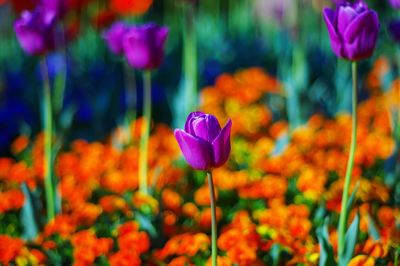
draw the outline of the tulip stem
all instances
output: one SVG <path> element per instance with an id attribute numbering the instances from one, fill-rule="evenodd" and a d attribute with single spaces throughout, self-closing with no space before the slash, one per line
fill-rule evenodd
<path id="1" fill-rule="evenodd" d="M 146 194 L 148 193 L 147 175 L 148 165 L 147 167 L 148 153 L 148 145 L 150 128 L 151 120 L 151 72 L 146 70 L 143 74 L 143 87 L 144 93 L 142 122 L 141 125 L 141 140 L 140 144 L 139 165 L 139 187 L 140 191 Z"/>
<path id="2" fill-rule="evenodd" d="M 128 138 L 124 144 L 131 144 L 131 132 L 135 132 L 130 130 L 132 121 L 136 120 L 136 106 L 137 102 L 136 95 L 136 74 L 134 69 L 133 69 L 125 62 L 123 65 L 124 69 L 125 95 L 125 100 L 126 108 L 124 116 L 124 126 L 127 133 Z"/>
<path id="3" fill-rule="evenodd" d="M 47 208 L 47 222 L 51 221 L 55 216 L 54 194 L 52 178 L 52 114 L 51 99 L 50 84 L 48 74 L 48 70 L 45 56 L 43 57 L 40 64 L 41 68 L 42 75 L 43 81 L 43 115 L 44 137 L 44 161 L 44 179 L 45 193 Z"/>
<path id="4" fill-rule="evenodd" d="M 353 82 L 352 95 L 353 93 L 352 102 L 352 128 L 350 149 L 345 178 L 343 191 L 342 198 L 341 210 L 340 214 L 338 232 L 338 255 L 340 259 L 344 251 L 346 226 L 347 222 L 348 214 L 347 208 L 349 193 L 350 182 L 354 164 L 354 159 L 356 147 L 357 125 L 357 70 L 357 62 L 352 62 L 352 72 Z"/>
<path id="5" fill-rule="evenodd" d="M 184 114 L 189 113 L 195 110 L 197 106 L 197 45 L 195 25 L 195 8 L 193 3 L 184 3 L 184 10 L 185 22 L 183 25 L 183 55 L 184 77 L 184 96 L 186 107 Z"/>
<path id="6" fill-rule="evenodd" d="M 210 194 L 210 202 L 212 223 L 211 228 L 212 234 L 211 238 L 212 260 L 212 266 L 216 266 L 217 264 L 217 229 L 216 212 L 215 193 L 212 175 L 212 171 L 208 171 L 207 173 L 208 183 Z"/>

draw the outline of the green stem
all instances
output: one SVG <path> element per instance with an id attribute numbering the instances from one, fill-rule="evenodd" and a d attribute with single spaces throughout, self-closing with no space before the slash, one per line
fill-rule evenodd
<path id="1" fill-rule="evenodd" d="M 216 209 L 215 194 L 213 180 L 211 171 L 210 170 L 207 174 L 209 188 L 210 194 L 211 216 L 212 220 L 212 228 L 211 226 L 212 232 L 211 242 L 212 254 L 212 266 L 216 266 L 217 264 L 217 228 L 216 213 Z"/>
<path id="2" fill-rule="evenodd" d="M 130 67 L 125 61 L 124 63 L 124 72 L 125 92 L 126 106 L 126 110 L 124 116 L 124 125 L 125 129 L 128 133 L 128 137 L 127 142 L 128 146 L 131 142 L 131 138 L 130 129 L 131 124 L 136 118 L 136 101 L 137 103 L 136 94 L 136 79 L 135 70 Z"/>
<path id="3" fill-rule="evenodd" d="M 45 193 L 47 208 L 47 220 L 50 221 L 55 217 L 54 194 L 52 178 L 52 114 L 51 99 L 50 84 L 48 74 L 48 70 L 46 60 L 44 56 L 41 61 L 41 69 L 43 80 L 43 113 L 44 135 L 44 179 Z"/>
<path id="4" fill-rule="evenodd" d="M 147 177 L 147 173 L 148 145 L 150 128 L 151 120 L 151 72 L 146 70 L 143 74 L 144 88 L 143 113 L 143 117 L 141 129 L 141 140 L 140 144 L 139 165 L 139 187 L 140 191 L 146 194 L 148 193 Z"/>
<path id="5" fill-rule="evenodd" d="M 184 3 L 184 13 L 185 21 L 183 25 L 183 47 L 184 81 L 184 97 L 186 105 L 186 109 L 184 113 L 185 114 L 189 113 L 195 110 L 197 106 L 197 45 L 195 25 L 195 6 L 191 3 Z"/>
<path id="6" fill-rule="evenodd" d="M 350 150 L 349 157 L 347 165 L 346 174 L 344 184 L 342 199 L 341 209 L 339 221 L 338 236 L 338 255 L 339 257 L 344 253 L 345 237 L 346 227 L 348 215 L 347 211 L 347 207 L 349 194 L 349 190 L 352 172 L 354 163 L 354 159 L 356 147 L 357 125 L 357 71 L 357 63 L 352 61 L 352 66 L 353 86 L 352 91 L 353 95 L 352 100 L 352 128 Z"/>

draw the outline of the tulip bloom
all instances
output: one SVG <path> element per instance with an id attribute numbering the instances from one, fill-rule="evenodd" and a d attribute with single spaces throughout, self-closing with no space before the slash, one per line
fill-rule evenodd
<path id="1" fill-rule="evenodd" d="M 400 9 L 400 0 L 389 0 L 390 5 L 394 8 L 396 9 Z"/>
<path id="2" fill-rule="evenodd" d="M 230 119 L 222 129 L 221 128 L 218 121 L 215 116 L 209 114 L 205 114 L 201 112 L 192 112 L 187 119 L 184 130 L 178 129 L 174 132 L 175 136 L 185 158 L 189 165 L 198 170 L 209 170 L 213 168 L 222 166 L 228 159 L 231 149 L 230 141 L 231 127 L 232 123 Z"/>
<path id="3" fill-rule="evenodd" d="M 15 22 L 14 27 L 16 34 L 18 40 L 21 46 L 26 53 L 32 55 L 42 55 L 50 50 L 54 49 L 55 19 L 56 18 L 54 12 L 48 12 L 42 8 L 38 8 L 33 11 L 24 11 L 19 19 Z"/>
<path id="4" fill-rule="evenodd" d="M 379 22 L 377 13 L 374 11 L 369 9 L 363 1 L 360 0 L 353 3 L 347 2 L 340 2 L 335 10 L 326 7 L 323 12 L 329 35 L 332 49 L 337 56 L 350 60 L 355 61 L 367 58 L 371 56 L 375 47 L 379 30 Z"/>
<path id="5" fill-rule="evenodd" d="M 150 23 L 140 26 L 134 26 L 130 27 L 128 31 L 124 34 L 123 43 L 124 52 L 128 62 L 133 68 L 143 70 L 149 70 L 157 68 L 161 63 L 163 59 L 164 55 L 164 46 L 166 39 L 168 35 L 168 27 L 161 27 L 155 24 Z"/>
<path id="6" fill-rule="evenodd" d="M 121 22 L 115 22 L 111 27 L 103 36 L 106 41 L 109 48 L 113 53 L 119 55 L 123 54 L 124 49 L 123 48 L 123 39 L 128 30 L 128 26 Z"/>

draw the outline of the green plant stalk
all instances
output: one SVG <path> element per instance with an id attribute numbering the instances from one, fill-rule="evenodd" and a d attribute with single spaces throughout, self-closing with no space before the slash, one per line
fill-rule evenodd
<path id="1" fill-rule="evenodd" d="M 352 172 L 354 164 L 354 159 L 356 147 L 357 125 L 357 83 L 358 85 L 357 76 L 357 62 L 352 62 L 352 70 L 353 82 L 352 95 L 353 93 L 352 102 L 352 128 L 350 150 L 349 157 L 347 165 L 343 191 L 341 209 L 339 221 L 338 236 L 338 256 L 340 257 L 344 251 L 345 239 L 346 225 L 348 216 L 347 209 L 348 200 L 349 194 L 349 190 Z"/>
<path id="2" fill-rule="evenodd" d="M 126 110 L 124 115 L 124 119 L 123 123 L 126 131 L 128 132 L 128 137 L 127 142 L 128 146 L 131 142 L 130 126 L 132 121 L 136 120 L 136 106 L 137 102 L 136 95 L 136 75 L 135 70 L 130 67 L 126 62 L 123 63 L 124 72 L 125 92 L 126 106 Z"/>
<path id="3" fill-rule="evenodd" d="M 184 77 L 184 96 L 186 107 L 185 114 L 189 113 L 195 110 L 197 106 L 197 42 L 195 24 L 195 6 L 191 3 L 184 3 L 184 13 L 185 21 L 183 27 L 183 55 Z"/>
<path id="4" fill-rule="evenodd" d="M 43 80 L 43 115 L 44 137 L 44 181 L 47 212 L 47 221 L 51 221 L 55 216 L 54 189 L 52 178 L 52 112 L 51 99 L 50 84 L 48 74 L 48 70 L 46 60 L 44 56 L 41 61 L 41 69 Z"/>
<path id="5" fill-rule="evenodd" d="M 148 157 L 148 145 L 150 129 L 151 121 L 151 72 L 146 70 L 143 74 L 144 89 L 143 112 L 142 118 L 143 118 L 141 126 L 141 140 L 140 144 L 139 165 L 139 188 L 141 192 L 146 194 L 148 193 L 147 174 L 148 167 L 147 163 Z"/>
<path id="6" fill-rule="evenodd" d="M 212 220 L 211 231 L 211 247 L 212 253 L 211 251 L 212 262 L 212 266 L 217 266 L 217 231 L 216 210 L 215 193 L 212 175 L 212 171 L 208 171 L 207 173 L 208 183 L 210 194 L 211 216 Z"/>
<path id="7" fill-rule="evenodd" d="M 66 84 L 67 70 L 67 50 L 66 45 L 65 28 L 63 23 L 61 23 L 61 35 L 60 33 L 61 39 L 60 37 L 61 42 L 60 44 L 61 48 L 61 52 L 64 60 L 64 65 L 62 71 L 61 71 L 56 75 L 54 87 L 53 102 L 54 106 L 54 111 L 56 116 L 60 114 L 62 110 L 64 100 Z"/>

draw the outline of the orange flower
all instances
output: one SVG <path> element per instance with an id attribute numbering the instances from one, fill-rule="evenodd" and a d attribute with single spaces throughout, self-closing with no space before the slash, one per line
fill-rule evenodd
<path id="1" fill-rule="evenodd" d="M 73 235 L 71 242 L 74 247 L 73 258 L 74 256 L 74 265 L 92 265 L 97 257 L 101 255 L 107 255 L 111 249 L 113 245 L 112 239 L 106 238 L 97 238 L 95 234 L 91 231 L 87 230 L 83 230 Z"/>
<path id="2" fill-rule="evenodd" d="M 0 244 L 1 242 L 0 249 L 0 262 L 5 265 L 7 265 L 17 257 L 20 253 L 23 246 L 24 245 L 22 240 L 17 238 L 12 238 L 6 235 L 0 235 Z"/>
<path id="3" fill-rule="evenodd" d="M 109 262 L 110 266 L 141 266 L 142 264 L 140 257 L 134 252 L 127 250 L 122 250 L 112 254 L 109 258 Z"/>
<path id="4" fill-rule="evenodd" d="M 193 218 L 194 218 L 199 214 L 199 210 L 195 204 L 190 202 L 189 203 L 185 203 L 182 208 L 183 214 L 188 217 Z"/>
<path id="5" fill-rule="evenodd" d="M 149 211 L 154 214 L 158 213 L 159 209 L 159 205 L 158 201 L 154 198 L 150 196 L 139 191 L 138 190 L 132 197 L 132 202 L 134 206 L 136 208 L 144 210 Z"/>
<path id="6" fill-rule="evenodd" d="M 350 260 L 348 266 L 374 266 L 375 264 L 375 259 L 366 255 L 357 255 L 357 256 Z"/>
<path id="7" fill-rule="evenodd" d="M 10 210 L 14 210 L 22 208 L 25 199 L 24 194 L 20 191 L 15 189 L 4 192 L 0 192 L 0 214 L 6 212 Z"/>
<path id="8" fill-rule="evenodd" d="M 176 235 L 171 237 L 164 246 L 161 250 L 157 250 L 154 255 L 158 258 L 162 260 L 174 255 L 184 255 L 192 257 L 196 255 L 200 251 L 204 251 L 208 249 L 210 244 L 209 237 L 203 233 L 190 234 L 189 232 L 184 234 Z"/>
<path id="9" fill-rule="evenodd" d="M 217 259 L 217 265 L 222 266 L 231 266 L 233 265 L 230 259 L 227 257 L 218 256 Z M 210 257 L 207 261 L 206 266 L 211 266 L 212 264 L 212 260 Z"/>
<path id="10" fill-rule="evenodd" d="M 6 179 L 11 168 L 14 162 L 11 158 L 0 158 L 0 179 Z"/>
<path id="11" fill-rule="evenodd" d="M 111 8 L 117 13 L 123 15 L 141 15 L 147 12 L 153 2 L 153 0 L 111 0 Z"/>
<path id="12" fill-rule="evenodd" d="M 118 232 L 119 232 L 118 239 L 118 245 L 121 250 L 128 250 L 136 253 L 139 255 L 149 250 L 150 244 L 150 240 L 148 236 L 145 232 L 139 232 L 137 223 L 133 222 L 127 222 L 119 227 Z"/>
<path id="13" fill-rule="evenodd" d="M 202 211 L 201 211 L 200 215 L 198 218 L 199 225 L 203 228 L 208 229 L 206 228 L 211 228 L 211 208 L 206 208 Z M 221 219 L 222 215 L 222 212 L 221 208 L 217 207 L 216 208 L 216 218 L 217 222 Z"/>
<path id="14" fill-rule="evenodd" d="M 14 155 L 18 155 L 19 154 L 23 151 L 24 151 L 26 147 L 27 147 L 29 143 L 29 139 L 27 136 L 23 135 L 21 135 L 13 141 L 11 148 L 11 150 Z"/>
<path id="15" fill-rule="evenodd" d="M 166 265 L 171 266 L 194 266 L 194 264 L 190 262 L 189 258 L 188 258 L 185 256 L 180 256 L 178 257 L 173 259 Z"/>
<path id="16" fill-rule="evenodd" d="M 210 206 L 210 194 L 208 186 L 203 186 L 194 192 L 194 200 L 197 205 L 202 206 Z M 215 189 L 215 195 L 216 201 L 218 198 L 218 189 Z"/>
<path id="17" fill-rule="evenodd" d="M 71 217 L 67 215 L 63 214 L 59 215 L 57 215 L 54 220 L 51 221 L 45 226 L 44 231 L 44 235 L 46 236 L 50 236 L 54 234 L 58 234 L 62 236 L 63 237 L 68 237 L 71 233 L 75 231 L 76 227 L 76 225 Z"/>
<path id="18" fill-rule="evenodd" d="M 375 258 L 384 258 L 387 256 L 389 247 L 387 244 L 382 243 L 382 241 L 375 241 L 371 239 L 369 239 L 365 242 L 362 252 L 363 250 L 363 253 Z"/>
<path id="19" fill-rule="evenodd" d="M 37 249 L 31 249 L 30 252 L 35 258 L 38 264 L 40 265 L 45 264 L 47 258 L 45 254 L 41 251 Z"/>
<path id="20" fill-rule="evenodd" d="M 99 215 L 101 214 L 101 208 L 97 205 L 90 203 L 86 203 L 86 202 L 78 205 L 74 208 L 72 212 L 72 216 L 76 224 L 85 225 L 90 225 L 94 223 Z"/>
<path id="21" fill-rule="evenodd" d="M 379 219 L 378 219 L 380 223 L 381 223 L 383 227 L 388 227 L 390 228 L 396 226 L 396 213 L 399 214 L 398 210 L 394 209 L 391 208 L 387 206 L 382 206 L 384 207 L 379 208 L 377 215 Z"/>
<path id="22" fill-rule="evenodd" d="M 168 189 L 163 190 L 161 199 L 162 201 L 163 206 L 167 209 L 171 210 L 176 211 L 179 209 L 180 209 L 182 203 L 182 199 L 180 195 L 176 192 L 172 190 L 167 188 Z"/>
<path id="23" fill-rule="evenodd" d="M 99 203 L 102 208 L 104 212 L 109 213 L 116 212 L 114 211 L 122 210 L 126 211 L 128 208 L 128 206 L 124 199 L 120 197 L 112 195 L 108 195 L 110 196 L 105 196 L 100 199 Z"/>

